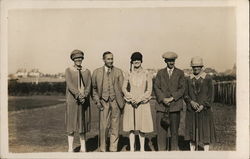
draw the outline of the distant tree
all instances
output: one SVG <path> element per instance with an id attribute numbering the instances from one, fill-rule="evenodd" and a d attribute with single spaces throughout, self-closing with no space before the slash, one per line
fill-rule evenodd
<path id="1" fill-rule="evenodd" d="M 219 73 L 214 69 L 212 68 L 207 67 L 209 68 L 205 68 L 204 72 L 208 73 L 217 74 Z"/>

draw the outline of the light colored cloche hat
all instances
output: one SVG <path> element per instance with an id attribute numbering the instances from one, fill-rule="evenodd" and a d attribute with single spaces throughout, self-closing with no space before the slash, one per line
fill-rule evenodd
<path id="1" fill-rule="evenodd" d="M 84 53 L 80 50 L 73 50 L 70 55 L 70 57 L 73 61 L 75 58 L 84 58 Z"/>
<path id="2" fill-rule="evenodd" d="M 203 63 L 203 59 L 199 57 L 193 57 L 191 60 L 191 67 L 200 66 L 204 66 Z"/>
<path id="3" fill-rule="evenodd" d="M 178 57 L 178 55 L 174 52 L 169 51 L 167 52 L 166 52 L 162 54 L 162 58 L 167 59 L 177 59 Z"/>

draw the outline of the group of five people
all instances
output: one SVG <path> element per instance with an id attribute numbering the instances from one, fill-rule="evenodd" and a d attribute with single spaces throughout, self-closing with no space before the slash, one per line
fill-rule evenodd
<path id="1" fill-rule="evenodd" d="M 73 152 L 73 142 L 75 133 L 79 133 L 81 147 L 80 152 L 86 152 L 86 133 L 90 131 L 90 119 L 91 115 L 90 106 L 90 95 L 99 110 L 99 148 L 101 152 L 106 152 L 107 135 L 110 134 L 110 143 L 109 152 L 116 152 L 118 144 L 119 136 L 120 118 L 123 113 L 123 131 L 129 132 L 130 151 L 135 151 L 135 135 L 138 134 L 140 142 L 140 151 L 144 151 L 145 135 L 154 131 L 154 125 L 150 103 L 153 89 L 157 101 L 155 105 L 156 113 L 157 142 L 159 151 L 164 151 L 169 146 L 167 141 L 170 137 L 170 146 L 172 151 L 179 151 L 178 140 L 178 132 L 180 121 L 180 112 L 186 107 L 185 133 L 184 138 L 190 141 L 190 150 L 195 150 L 195 142 L 204 145 L 204 151 L 209 150 L 209 144 L 215 141 L 215 133 L 211 103 L 212 101 L 213 87 L 211 77 L 204 72 L 202 59 L 198 57 L 192 58 L 191 63 L 193 73 L 186 79 L 183 71 L 175 67 L 175 61 L 179 55 L 173 52 L 167 52 L 162 55 L 167 66 L 159 71 L 153 81 L 153 74 L 142 68 L 143 56 L 140 52 L 134 52 L 131 56 L 130 67 L 130 71 L 125 73 L 120 69 L 113 65 L 114 58 L 112 53 L 108 51 L 103 53 L 104 66 L 96 69 L 91 76 L 90 71 L 85 67 L 81 65 L 84 58 L 84 53 L 79 50 L 74 50 L 69 57 L 74 61 L 74 65 L 66 69 L 65 73 L 66 85 L 66 124 L 67 128 L 69 152 Z"/>

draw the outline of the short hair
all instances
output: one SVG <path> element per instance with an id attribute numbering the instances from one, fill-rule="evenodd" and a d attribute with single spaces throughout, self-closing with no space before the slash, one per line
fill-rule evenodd
<path id="1" fill-rule="evenodd" d="M 107 51 L 103 53 L 103 60 L 107 54 L 111 54 L 114 55 L 109 51 Z"/>

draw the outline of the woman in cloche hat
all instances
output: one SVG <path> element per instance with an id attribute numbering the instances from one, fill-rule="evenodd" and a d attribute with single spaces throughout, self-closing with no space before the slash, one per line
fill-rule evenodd
<path id="1" fill-rule="evenodd" d="M 187 80 L 186 92 L 184 98 L 187 104 L 186 130 L 185 135 L 185 139 L 190 141 L 190 151 L 198 150 L 198 145 L 202 145 L 205 151 L 209 151 L 209 145 L 214 142 L 215 142 L 216 138 L 215 129 L 213 118 L 212 106 L 213 94 L 213 89 L 212 78 L 207 74 L 203 70 L 203 62 L 202 58 L 198 57 L 191 58 L 191 65 L 193 72 Z"/>
<path id="2" fill-rule="evenodd" d="M 152 88 L 152 75 L 147 71 L 143 69 L 141 65 L 143 60 L 143 55 L 139 52 L 134 52 L 131 57 L 130 66 L 130 72 L 126 73 L 124 80 L 123 87 L 122 89 L 124 93 L 124 97 L 126 102 L 124 109 L 123 126 L 123 131 L 130 132 L 129 136 L 130 146 L 130 151 L 135 151 L 135 133 L 139 133 L 140 145 L 140 151 L 144 151 L 145 133 L 153 132 L 153 123 L 150 106 L 149 102 L 151 98 Z"/>
<path id="3" fill-rule="evenodd" d="M 79 133 L 80 137 L 80 141 L 81 147 L 80 152 L 85 152 L 86 150 L 85 145 L 85 141 L 86 133 L 91 130 L 90 129 L 90 104 L 89 97 L 91 86 L 91 75 L 90 71 L 86 68 L 82 66 L 82 62 L 84 58 L 84 53 L 79 50 L 75 50 L 71 53 L 70 57 L 74 64 L 73 66 L 69 67 L 65 70 L 66 86 L 66 123 L 68 138 L 68 152 L 73 152 L 73 142 L 75 133 Z"/>

